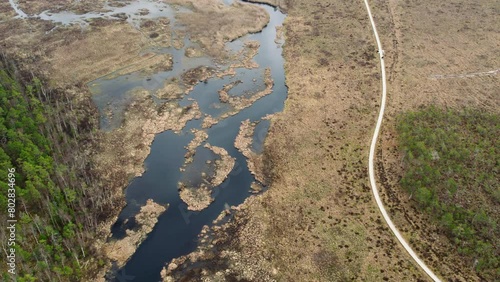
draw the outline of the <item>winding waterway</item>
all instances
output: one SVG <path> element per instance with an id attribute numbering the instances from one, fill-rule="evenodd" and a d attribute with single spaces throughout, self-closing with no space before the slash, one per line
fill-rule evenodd
<path id="1" fill-rule="evenodd" d="M 248 169 L 246 159 L 234 146 L 241 122 L 248 119 L 257 124 L 252 145 L 254 152 L 260 153 L 270 122 L 263 117 L 282 110 L 287 95 L 281 46 L 284 42 L 276 37 L 276 27 L 281 26 L 286 16 L 277 9 L 263 4 L 251 4 L 263 7 L 270 14 L 270 22 L 261 32 L 247 35 L 227 44 L 226 48 L 235 53 L 244 48 L 244 43 L 251 40 L 260 42 L 258 53 L 254 58 L 259 67 L 254 69 L 236 68 L 236 75 L 210 79 L 196 85 L 192 91 L 178 102 L 184 108 L 196 100 L 202 113 L 221 120 L 211 128 L 202 129 L 202 120 L 191 120 L 181 132 L 167 131 L 157 134 L 151 146 L 151 151 L 144 163 L 146 170 L 143 175 L 132 180 L 126 190 L 127 205 L 112 228 L 113 239 L 125 237 L 126 230 L 135 228 L 134 217 L 148 199 L 170 207 L 159 218 L 153 230 L 137 249 L 125 266 L 110 273 L 106 279 L 113 281 L 159 281 L 161 269 L 173 259 L 192 252 L 196 248 L 198 235 L 204 225 L 209 225 L 224 209 L 241 204 L 250 194 L 250 186 L 255 179 Z M 173 69 L 146 75 L 139 72 L 122 75 L 110 74 L 88 84 L 93 94 L 93 99 L 100 112 L 102 130 L 109 131 L 119 127 L 123 118 L 123 112 L 133 99 L 133 90 L 144 89 L 152 93 L 161 87 L 166 80 L 179 77 L 185 70 L 205 65 L 221 70 L 229 66 L 220 66 L 207 57 L 189 58 L 184 56 L 187 47 L 199 47 L 186 36 L 182 48 L 159 48 L 143 50 L 144 53 L 171 54 L 173 59 Z M 174 8 L 165 3 L 151 0 L 133 0 L 119 7 L 109 6 L 107 2 L 101 12 L 78 14 L 67 11 L 57 12 L 45 11 L 37 15 L 27 15 L 18 6 L 15 0 L 8 0 L 19 18 L 38 18 L 62 25 L 88 25 L 88 21 L 97 18 L 117 19 L 121 14 L 132 25 L 137 27 L 142 20 L 166 17 L 174 27 L 176 12 L 190 12 L 178 6 Z M 213 162 L 218 156 L 202 146 L 206 143 L 225 149 L 236 161 L 234 168 L 224 182 L 213 190 L 212 196 L 215 200 L 204 210 L 197 212 L 189 211 L 186 204 L 179 198 L 178 181 L 200 182 L 199 171 L 214 172 L 206 166 L 208 160 Z M 268 67 L 271 71 L 271 75 L 274 82 L 272 93 L 257 100 L 250 106 L 227 118 L 220 117 L 232 109 L 230 105 L 219 100 L 218 91 L 231 82 L 241 81 L 227 93 L 231 96 L 240 96 L 259 92 L 265 88 L 264 71 Z M 209 137 L 196 150 L 193 163 L 184 171 L 179 170 L 185 162 L 186 146 L 193 138 L 192 129 L 205 130 Z M 234 0 L 222 0 L 227 5 L 231 5 Z M 163 103 L 161 99 L 153 97 L 157 103 Z"/>
<path id="2" fill-rule="evenodd" d="M 109 280 L 119 281 L 120 277 L 126 277 L 132 281 L 160 281 L 160 270 L 174 258 L 187 254 L 196 248 L 198 235 L 204 225 L 209 225 L 227 206 L 240 205 L 250 194 L 250 184 L 255 180 L 247 167 L 246 159 L 234 146 L 234 141 L 238 133 L 241 122 L 247 119 L 259 122 L 252 145 L 255 151 L 260 151 L 270 122 L 261 119 L 265 116 L 282 110 L 287 94 L 284 72 L 284 63 L 282 55 L 281 42 L 276 42 L 276 27 L 282 25 L 285 15 L 273 7 L 261 5 L 270 15 L 270 22 L 260 33 L 251 34 L 227 44 L 228 49 L 236 51 L 243 47 L 243 43 L 248 40 L 256 40 L 260 42 L 259 52 L 254 59 L 260 66 L 255 69 L 237 68 L 235 77 L 211 78 L 204 83 L 200 83 L 178 104 L 185 106 L 192 103 L 193 98 L 198 103 L 202 112 L 216 118 L 225 112 L 227 106 L 220 102 L 217 91 L 227 84 L 238 80 L 243 81 L 228 93 L 234 96 L 249 92 L 254 93 L 264 88 L 263 69 L 270 68 L 274 84 L 272 93 L 258 100 L 251 106 L 207 129 L 208 138 L 204 143 L 224 148 L 236 160 L 236 164 L 229 176 L 220 186 L 216 187 L 212 195 L 215 200 L 209 207 L 199 212 L 187 211 L 187 205 L 179 198 L 178 183 L 181 179 L 190 178 L 189 171 L 182 172 L 178 169 L 184 164 L 185 146 L 194 138 L 191 129 L 201 129 L 202 120 L 194 120 L 189 122 L 179 135 L 170 130 L 157 134 L 151 146 L 151 152 L 145 161 L 146 171 L 142 176 L 134 179 L 126 190 L 127 205 L 123 210 L 112 230 L 114 238 L 124 237 L 125 229 L 134 227 L 131 219 L 149 198 L 160 204 L 169 204 L 168 210 L 160 216 L 154 229 L 136 251 L 124 267 L 118 271 L 116 277 Z M 118 77 L 111 80 L 102 80 L 92 83 L 101 89 L 100 93 L 106 93 L 102 89 L 113 90 L 112 93 L 123 93 L 137 85 L 130 84 L 130 80 Z M 201 163 L 214 158 L 210 151 L 200 146 L 196 151 L 194 163 Z M 158 74 L 157 80 L 168 79 L 169 73 Z M 96 95 L 95 99 L 98 105 L 104 105 L 102 96 Z M 176 75 L 176 66 L 170 75 Z M 203 66 L 210 62 L 202 62 Z"/>

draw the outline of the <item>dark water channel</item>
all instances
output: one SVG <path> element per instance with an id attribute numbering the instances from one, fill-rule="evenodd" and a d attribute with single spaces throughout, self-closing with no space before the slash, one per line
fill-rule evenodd
<path id="1" fill-rule="evenodd" d="M 228 44 L 229 49 L 238 50 L 246 40 L 257 40 L 261 44 L 258 55 L 254 59 L 259 65 L 259 69 L 237 69 L 236 77 L 213 78 L 204 83 L 199 83 L 180 103 L 181 107 L 190 104 L 189 97 L 198 102 L 203 113 L 216 117 L 227 111 L 227 107 L 220 103 L 217 91 L 226 84 L 238 80 L 243 81 L 228 93 L 232 95 L 240 95 L 246 92 L 254 93 L 264 88 L 263 76 L 265 68 L 270 67 L 274 83 L 273 92 L 257 101 L 253 105 L 207 129 L 208 137 L 206 143 L 226 149 L 230 155 L 236 159 L 236 164 L 229 176 L 220 186 L 214 189 L 213 196 L 215 200 L 209 207 L 199 212 L 188 211 L 187 206 L 179 197 L 177 186 L 178 181 L 186 177 L 186 173 L 178 170 L 184 164 L 185 146 L 194 138 L 191 129 L 201 129 L 202 120 L 194 120 L 189 122 L 179 135 L 170 130 L 157 134 L 151 146 L 151 152 L 145 161 L 146 170 L 143 175 L 132 180 L 126 190 L 127 205 L 123 210 L 112 230 L 113 236 L 118 239 L 123 236 L 126 229 L 134 227 L 133 220 L 124 225 L 125 220 L 133 217 L 149 198 L 160 204 L 169 204 L 168 210 L 160 216 L 158 222 L 153 230 L 122 269 L 118 270 L 114 281 L 159 281 L 161 269 L 174 258 L 187 254 L 196 248 L 197 237 L 204 225 L 209 225 L 227 206 L 240 205 L 250 194 L 250 185 L 254 180 L 247 167 L 246 158 L 233 145 L 242 120 L 260 121 L 254 137 L 253 148 L 260 152 L 270 122 L 261 119 L 265 116 L 282 110 L 287 94 L 287 89 L 285 85 L 284 64 L 280 44 L 276 43 L 276 26 L 281 26 L 286 15 L 271 7 L 262 5 L 271 16 L 270 22 L 260 33 L 248 35 Z M 93 82 L 93 86 L 101 89 L 100 93 L 111 93 L 107 95 L 95 95 L 97 106 L 108 103 L 132 88 L 147 85 L 147 81 L 141 81 L 136 85 L 127 77 L 123 76 L 110 80 L 103 79 Z M 209 159 L 213 157 L 203 148 L 198 148 L 195 158 Z M 157 79 L 168 79 L 169 73 L 157 74 Z M 201 65 L 206 65 L 210 62 L 202 62 Z M 170 75 L 174 75 L 175 69 Z"/>

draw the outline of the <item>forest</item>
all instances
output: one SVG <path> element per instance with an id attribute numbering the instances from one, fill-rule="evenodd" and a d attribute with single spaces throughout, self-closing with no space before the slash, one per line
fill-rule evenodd
<path id="1" fill-rule="evenodd" d="M 468 260 L 480 276 L 485 280 L 492 281 L 500 276 L 500 231 L 498 225 L 500 214 L 500 190 L 499 179 L 500 157 L 498 138 L 500 134 L 500 119 L 498 115 L 472 109 L 453 110 L 449 109 L 445 110 L 434 107 L 430 107 L 405 114 L 398 118 L 399 143 L 404 154 L 405 173 L 401 181 L 402 186 L 415 200 L 419 208 L 429 213 L 447 236 L 453 242 L 457 252 Z"/>
<path id="2" fill-rule="evenodd" d="M 106 201 L 104 193 L 99 190 L 98 174 L 93 171 L 91 157 L 88 152 L 96 138 L 94 135 L 97 128 L 95 116 L 89 110 L 90 104 L 72 102 L 76 100 L 63 90 L 45 88 L 43 80 L 28 72 L 21 72 L 13 62 L 2 55 L 0 65 L 0 209 L 7 212 L 7 198 L 9 186 L 8 173 L 10 169 L 15 168 L 16 208 L 16 263 L 17 281 L 74 281 L 86 276 L 96 264 L 87 263 L 100 255 L 91 246 L 99 222 L 105 215 L 110 203 Z M 1 268 L 3 281 L 14 280 L 6 271 L 6 265 L 2 264 Z M 6 250 L 6 230 L 1 230 L 2 247 Z M 2 212 L 0 220 L 6 222 L 6 212 Z"/>

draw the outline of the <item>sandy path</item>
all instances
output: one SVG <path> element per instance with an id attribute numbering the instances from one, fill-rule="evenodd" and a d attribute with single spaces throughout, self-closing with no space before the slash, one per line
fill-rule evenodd
<path id="1" fill-rule="evenodd" d="M 380 110 L 370 147 L 369 158 L 369 175 L 371 187 L 377 204 L 387 224 L 398 240 L 414 260 L 426 273 L 433 281 L 441 281 L 427 266 L 418 256 L 408 244 L 402 236 L 390 218 L 380 198 L 374 175 L 374 158 L 376 145 L 381 126 L 383 119 L 385 109 L 387 89 L 386 82 L 386 74 L 385 69 L 384 54 L 375 23 L 372 16 L 368 0 L 364 0 L 376 40 L 380 58 L 382 78 L 382 97 Z"/>

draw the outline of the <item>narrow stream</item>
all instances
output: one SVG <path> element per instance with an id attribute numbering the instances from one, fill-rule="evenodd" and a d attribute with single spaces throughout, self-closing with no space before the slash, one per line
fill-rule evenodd
<path id="1" fill-rule="evenodd" d="M 146 173 L 132 181 L 126 191 L 127 205 L 113 229 L 114 236 L 120 237 L 126 228 L 121 223 L 136 213 L 149 197 L 159 204 L 170 204 L 169 208 L 159 219 L 158 223 L 128 262 L 119 272 L 123 276 L 134 277 L 132 281 L 160 281 L 160 270 L 174 258 L 187 254 L 196 248 L 197 237 L 204 225 L 208 225 L 228 206 L 239 205 L 250 195 L 249 188 L 254 179 L 248 170 L 245 157 L 233 145 L 242 120 L 261 121 L 262 117 L 282 110 L 287 94 L 287 89 L 285 85 L 284 66 L 281 47 L 276 42 L 276 27 L 282 25 L 285 15 L 278 10 L 266 5 L 261 5 L 270 15 L 270 22 L 260 33 L 248 35 L 228 44 L 231 49 L 238 50 L 246 40 L 258 40 L 261 45 L 255 60 L 259 65 L 259 69 L 238 69 L 235 77 L 216 78 L 210 79 L 205 83 L 198 84 L 180 104 L 188 103 L 187 98 L 195 99 L 199 104 L 202 112 L 217 117 L 223 112 L 217 93 L 225 84 L 239 79 L 243 82 L 230 91 L 230 95 L 238 95 L 246 91 L 255 92 L 263 88 L 263 73 L 265 68 L 270 67 L 274 82 L 273 93 L 258 100 L 250 107 L 243 110 L 237 114 L 224 120 L 207 130 L 208 136 L 207 143 L 226 149 L 231 156 L 236 158 L 236 164 L 229 176 L 213 193 L 215 200 L 209 207 L 199 212 L 188 211 L 187 206 L 179 197 L 176 184 L 184 175 L 179 170 L 184 161 L 185 147 L 194 136 L 189 131 L 194 128 L 201 129 L 201 120 L 190 121 L 180 134 L 169 131 L 158 134 L 151 147 L 151 152 L 145 161 Z M 269 121 L 263 120 L 257 128 L 253 145 L 256 150 L 260 151 L 269 125 Z M 195 158 L 204 157 L 199 148 Z"/>
<path id="2" fill-rule="evenodd" d="M 9 2 L 12 8 L 13 8 L 17 15 L 16 17 L 19 18 L 26 18 L 29 16 L 20 9 L 15 1 L 16 0 L 9 0 Z"/>

